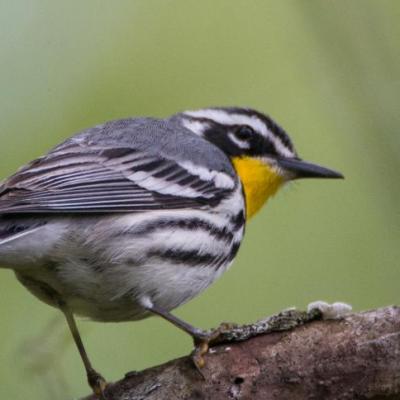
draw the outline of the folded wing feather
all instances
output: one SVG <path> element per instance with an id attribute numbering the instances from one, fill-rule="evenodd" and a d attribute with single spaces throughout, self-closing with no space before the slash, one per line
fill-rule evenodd
<path id="1" fill-rule="evenodd" d="M 47 155 L 32 162 L 5 181 L 0 188 L 0 214 L 39 213 L 90 213 L 113 212 L 138 212 L 148 210 L 207 207 L 207 205 L 215 205 L 229 194 L 233 188 L 219 187 L 216 181 L 195 175 L 173 161 L 144 151 L 126 147 L 110 148 L 103 146 L 88 146 L 72 139 L 63 145 L 57 147 Z"/>

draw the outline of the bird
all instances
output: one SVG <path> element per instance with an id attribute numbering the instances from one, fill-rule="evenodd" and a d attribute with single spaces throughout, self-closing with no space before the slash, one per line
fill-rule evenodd
<path id="1" fill-rule="evenodd" d="M 14 271 L 18 280 L 36 297 L 61 311 L 65 317 L 85 367 L 88 382 L 95 394 L 104 399 L 106 380 L 93 367 L 86 352 L 75 321 L 75 315 L 103 322 L 136 321 L 155 315 L 163 318 L 189 334 L 194 340 L 193 362 L 197 368 L 204 368 L 204 357 L 210 343 L 219 333 L 218 329 L 207 331 L 195 327 L 173 315 L 171 311 L 200 294 L 231 266 L 240 247 L 247 223 L 278 190 L 290 182 L 302 178 L 344 178 L 341 173 L 303 160 L 299 157 L 289 136 L 271 117 L 251 108 L 237 107 L 210 107 L 180 112 L 166 118 L 138 117 L 109 121 L 76 134 L 55 147 L 45 155 L 34 160 L 3 181 L 0 186 L 0 265 Z"/>

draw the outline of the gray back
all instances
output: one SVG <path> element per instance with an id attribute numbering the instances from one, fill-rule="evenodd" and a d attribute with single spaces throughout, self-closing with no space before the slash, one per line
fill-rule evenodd
<path id="1" fill-rule="evenodd" d="M 234 177 L 235 173 L 232 165 L 229 159 L 225 153 L 217 147 L 176 122 L 168 120 L 161 120 L 150 118 L 127 118 L 108 122 L 83 131 L 59 146 L 65 145 L 71 141 L 82 141 L 107 147 L 126 147 L 144 151 L 149 154 L 159 155 L 166 159 L 180 161 L 178 162 L 189 161 L 196 165 L 204 166 L 209 169 L 224 172 Z"/>

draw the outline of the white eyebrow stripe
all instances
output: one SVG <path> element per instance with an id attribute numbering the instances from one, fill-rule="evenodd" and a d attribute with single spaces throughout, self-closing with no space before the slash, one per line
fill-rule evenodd
<path id="1" fill-rule="evenodd" d="M 200 136 L 202 136 L 205 130 L 208 129 L 209 125 L 209 124 L 194 120 L 185 120 L 184 118 L 183 122 L 183 126 L 188 129 Z"/>
<path id="2" fill-rule="evenodd" d="M 277 151 L 281 154 L 288 157 L 293 157 L 294 153 L 283 143 L 281 139 L 273 134 L 267 127 L 264 122 L 255 116 L 250 116 L 242 114 L 228 113 L 222 110 L 208 109 L 200 109 L 202 110 L 188 111 L 184 112 L 184 114 L 194 118 L 200 118 L 209 119 L 224 125 L 248 125 L 268 139 L 273 143 Z"/>

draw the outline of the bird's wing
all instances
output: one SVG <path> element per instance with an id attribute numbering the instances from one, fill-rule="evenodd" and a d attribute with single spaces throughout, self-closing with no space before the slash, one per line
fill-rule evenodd
<path id="1" fill-rule="evenodd" d="M 82 213 L 137 212 L 151 210 L 186 208 L 199 208 L 216 205 L 230 193 L 238 183 L 227 173 L 192 164 L 188 161 L 177 161 L 142 148 L 136 149 L 132 145 L 119 147 L 105 144 L 96 145 L 83 140 L 72 138 L 43 157 L 32 162 L 5 181 L 0 188 L 0 214 L 39 213 Z"/>

